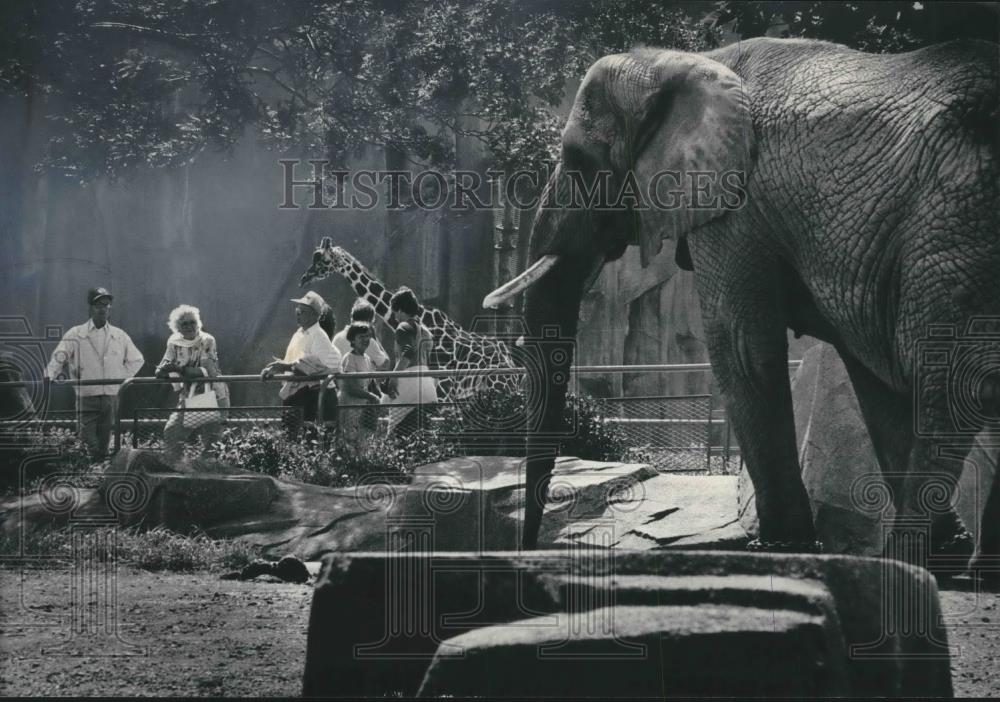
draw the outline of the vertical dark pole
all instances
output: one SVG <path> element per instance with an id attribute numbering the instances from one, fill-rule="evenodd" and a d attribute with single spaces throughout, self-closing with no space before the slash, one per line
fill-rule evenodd
<path id="1" fill-rule="evenodd" d="M 711 470 L 712 440 L 713 410 L 713 399 L 710 394 L 708 397 L 708 414 L 706 426 L 706 472 L 710 474 Z"/>

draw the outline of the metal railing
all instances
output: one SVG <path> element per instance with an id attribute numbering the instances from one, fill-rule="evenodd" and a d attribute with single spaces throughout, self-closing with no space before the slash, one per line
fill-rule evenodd
<path id="1" fill-rule="evenodd" d="M 713 455 L 721 455 L 727 463 L 732 451 L 728 421 L 723 417 L 713 417 L 720 409 L 713 406 L 712 395 L 703 395 L 622 397 L 601 398 L 608 409 L 606 421 L 615 425 L 662 470 L 692 470 L 696 462 L 710 465 Z M 123 400 L 132 388 L 181 382 L 185 384 L 205 381 L 135 377 L 123 380 L 52 381 L 57 386 L 119 385 L 119 400 L 114 432 L 114 451 L 120 450 L 128 421 Z M 522 375 L 527 372 L 522 368 L 490 368 L 486 369 L 391 371 L 348 374 L 354 380 L 398 378 L 468 378 L 480 376 Z M 600 365 L 571 367 L 571 373 L 577 375 L 711 372 L 710 363 L 693 364 L 651 364 L 624 366 Z M 133 409 L 131 417 L 131 434 L 129 438 L 132 445 L 155 444 L 161 440 L 142 437 L 160 432 L 172 414 L 184 409 L 159 407 Z M 222 423 L 228 426 L 262 426 L 281 422 L 289 408 L 270 406 L 220 408 Z M 307 376 L 284 374 L 265 379 L 258 374 L 228 375 L 212 378 L 211 382 L 240 383 L 315 383 L 327 387 L 346 374 L 332 373 Z M 46 412 L 46 417 L 0 420 L 0 436 L 8 428 L 72 426 L 77 418 L 74 412 Z M 390 405 L 359 407 L 368 412 L 375 406 L 379 426 L 385 426 Z M 43 381 L 22 380 L 0 382 L 0 387 L 28 387 Z M 428 418 L 431 422 L 440 421 L 440 411 L 461 403 L 440 403 Z M 318 394 L 317 416 L 324 417 L 324 392 Z M 790 361 L 789 370 L 797 369 L 801 361 Z M 391 405 L 402 410 L 406 405 Z"/>
<path id="2" fill-rule="evenodd" d="M 225 429 L 257 429 L 278 425 L 288 427 L 296 427 L 302 423 L 302 407 L 279 406 L 240 406 L 222 407 L 209 411 L 197 408 L 137 408 L 133 410 L 131 420 L 127 425 L 128 430 L 123 432 L 120 442 L 132 447 L 150 450 L 166 449 L 165 429 L 170 421 L 178 422 L 183 426 L 185 417 L 195 417 L 194 427 L 187 427 L 191 432 L 200 432 L 203 440 Z"/>
<path id="3" fill-rule="evenodd" d="M 713 399 L 710 394 L 662 397 L 657 396 L 608 398 L 601 401 L 608 410 L 606 421 L 616 425 L 645 460 L 661 471 L 697 470 L 703 465 L 709 470 L 712 455 L 711 426 Z"/>

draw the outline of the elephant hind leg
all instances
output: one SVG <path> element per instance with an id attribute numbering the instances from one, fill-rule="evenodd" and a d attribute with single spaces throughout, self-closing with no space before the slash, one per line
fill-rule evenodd
<path id="1" fill-rule="evenodd" d="M 890 388 L 849 354 L 841 352 L 841 356 L 849 375 L 884 478 L 893 497 L 897 520 L 894 531 L 919 529 L 921 520 L 929 530 L 928 552 L 922 556 L 908 555 L 908 559 L 914 558 L 933 566 L 932 554 L 965 557 L 971 555 L 972 541 L 952 503 L 952 493 L 962 466 L 962 462 L 938 457 L 935 445 L 915 435 L 912 395 Z M 901 556 L 896 551 L 902 540 L 892 537 L 886 545 L 885 557 Z"/>
<path id="2" fill-rule="evenodd" d="M 994 476 L 988 497 L 983 508 L 980 532 L 981 530 L 978 552 L 970 564 L 970 569 L 977 574 L 992 588 L 1000 587 L 1000 478 Z"/>
<path id="3" fill-rule="evenodd" d="M 850 354 L 838 349 L 839 354 L 848 373 L 884 480 L 889 488 L 893 506 L 899 511 L 903 495 L 904 477 L 909 467 L 910 455 L 914 442 L 912 427 L 912 403 L 910 398 L 895 391 L 884 383 Z M 860 510 L 863 505 L 856 505 Z"/>

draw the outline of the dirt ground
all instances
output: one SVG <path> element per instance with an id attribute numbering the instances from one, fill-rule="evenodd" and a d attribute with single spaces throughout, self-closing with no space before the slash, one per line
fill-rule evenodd
<path id="1" fill-rule="evenodd" d="M 299 696 L 312 591 L 309 585 L 221 580 L 217 574 L 161 574 L 123 569 L 105 592 L 116 594 L 117 624 L 109 620 L 103 627 L 93 622 L 86 629 L 113 632 L 105 635 L 71 637 L 73 579 L 67 570 L 53 568 L 0 566 L 0 696 Z M 942 607 L 949 626 L 949 642 L 960 649 L 953 661 L 953 679 L 956 697 L 1000 697 L 1000 594 L 977 594 L 961 584 L 942 590 Z M 78 585 L 78 592 L 102 595 L 98 587 L 104 581 L 99 577 Z"/>
<path id="2" fill-rule="evenodd" d="M 7 696 L 296 696 L 300 694 L 312 589 L 309 585 L 221 580 L 217 574 L 163 574 L 121 569 L 113 591 L 117 593 L 118 635 L 71 637 L 71 576 L 66 570 L 0 568 L 0 694 Z M 115 626 L 95 625 L 89 629 L 114 632 Z"/>

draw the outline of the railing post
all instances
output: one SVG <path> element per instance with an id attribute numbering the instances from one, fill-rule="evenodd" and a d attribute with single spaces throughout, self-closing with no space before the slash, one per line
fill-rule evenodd
<path id="1" fill-rule="evenodd" d="M 331 380 L 335 380 L 338 376 L 338 373 L 330 373 L 321 381 L 319 397 L 318 396 L 317 415 L 318 423 L 322 424 L 325 423 L 325 395 Z"/>
<path id="2" fill-rule="evenodd" d="M 731 427 L 727 412 L 723 407 L 725 431 L 724 440 L 724 466 L 726 471 L 728 471 L 731 454 Z"/>
<path id="3" fill-rule="evenodd" d="M 318 425 L 323 425 L 325 418 L 324 410 L 325 408 L 325 396 L 327 385 L 327 378 L 325 378 L 320 382 L 317 403 L 317 414 L 316 416 Z"/>
<path id="4" fill-rule="evenodd" d="M 706 472 L 710 474 L 711 470 L 712 440 L 713 408 L 713 398 L 710 394 L 708 397 L 708 416 L 706 426 Z"/>
<path id="5" fill-rule="evenodd" d="M 126 379 L 120 384 L 117 396 L 115 423 L 114 454 L 117 454 L 121 448 L 122 414 L 124 405 L 123 401 L 123 397 L 128 388 L 133 384 L 133 378 Z"/>

